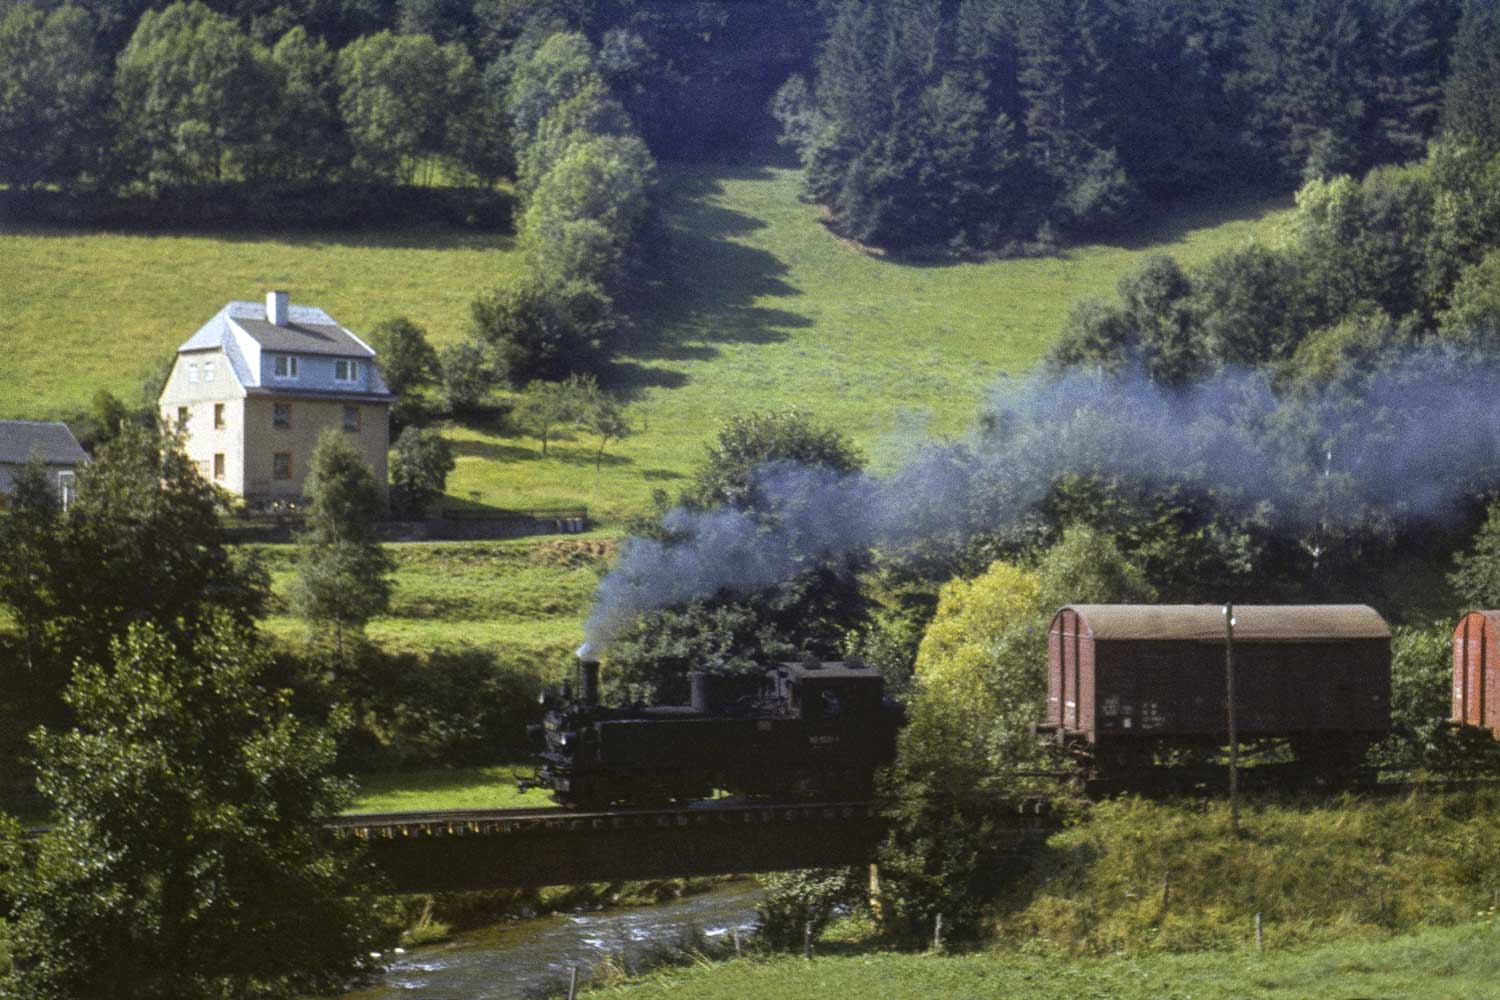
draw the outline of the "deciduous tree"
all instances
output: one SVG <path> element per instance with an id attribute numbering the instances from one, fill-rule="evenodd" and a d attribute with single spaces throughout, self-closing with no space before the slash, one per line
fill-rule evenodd
<path id="1" fill-rule="evenodd" d="M 104 114 L 108 104 L 109 77 L 106 64 L 95 51 L 92 25 L 85 11 L 68 3 L 46 13 L 27 4 L 16 4 L 0 18 L 0 182 L 25 189 L 42 183 L 73 184 L 83 171 L 98 169 L 108 132 Z"/>
<path id="2" fill-rule="evenodd" d="M 418 422 L 424 410 L 422 393 L 437 384 L 442 372 L 438 355 L 427 339 L 425 330 L 407 317 L 401 316 L 380 322 L 371 331 L 371 342 L 377 353 L 381 372 L 389 389 L 396 397 L 391 418 L 400 425 Z"/>
<path id="3" fill-rule="evenodd" d="M 394 566 L 378 541 L 378 529 L 386 509 L 382 492 L 365 460 L 336 428 L 327 428 L 318 436 L 303 489 L 308 500 L 306 528 L 298 538 L 298 574 L 295 601 L 298 612 L 312 627 L 331 624 L 335 660 L 341 669 L 345 662 L 345 633 L 361 634 L 365 624 L 388 606 L 392 590 L 390 575 Z"/>
<path id="4" fill-rule="evenodd" d="M 124 169 L 153 188 L 220 181 L 253 162 L 276 103 L 275 84 L 264 53 L 230 19 L 193 0 L 143 14 L 129 43 L 118 57 L 115 73 L 115 92 Z"/>
<path id="5" fill-rule="evenodd" d="M 422 517 L 433 502 L 443 495 L 448 474 L 454 470 L 456 464 L 451 445 L 435 430 L 408 426 L 397 440 L 391 456 L 390 475 L 391 482 L 390 499 L 393 514 L 398 517 Z"/>
<path id="6" fill-rule="evenodd" d="M 268 576 L 257 558 L 224 545 L 219 523 L 221 497 L 182 450 L 180 440 L 170 431 L 128 422 L 121 425 L 118 436 L 98 450 L 92 463 L 78 471 L 75 498 L 67 514 L 60 559 L 54 564 L 51 591 L 56 597 L 50 615 L 66 644 L 63 669 L 76 655 L 94 663 L 107 663 L 110 644 L 132 624 L 148 621 L 185 644 L 209 616 L 221 611 L 244 625 L 256 620 L 263 611 L 269 587 Z"/>
<path id="7" fill-rule="evenodd" d="M 0 603 L 10 610 L 20 630 L 25 664 L 29 671 L 35 671 L 46 644 L 46 634 L 59 603 L 55 573 L 62 546 L 60 506 L 39 455 L 35 456 L 14 475 L 9 494 L 0 505 Z"/>
<path id="8" fill-rule="evenodd" d="M 374 939 L 367 892 L 350 851 L 325 838 L 319 826 L 348 800 L 347 785 L 329 776 L 336 752 L 332 736 L 292 714 L 289 692 L 272 687 L 270 659 L 249 634 L 223 616 L 204 623 L 187 650 L 150 623 L 136 626 L 113 646 L 110 664 L 81 664 L 65 696 L 79 722 L 74 731 L 41 731 L 34 737 L 40 788 L 54 806 L 55 822 L 16 882 L 13 974 L 6 995 L 47 1000 L 110 996 L 125 999 L 293 997 L 338 988 L 360 967 Z"/>

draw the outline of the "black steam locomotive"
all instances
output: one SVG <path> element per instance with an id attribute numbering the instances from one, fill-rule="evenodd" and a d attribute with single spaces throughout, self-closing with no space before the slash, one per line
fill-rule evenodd
<path id="1" fill-rule="evenodd" d="M 530 735 L 541 760 L 538 772 L 521 786 L 548 788 L 559 805 L 580 808 L 659 804 L 707 799 L 717 792 L 771 800 L 853 801 L 870 797 L 876 769 L 894 758 L 896 733 L 903 721 L 902 708 L 884 697 L 882 677 L 858 662 L 788 663 L 775 666 L 760 676 L 731 676 L 700 672 L 690 674 L 691 704 L 668 706 L 602 707 L 598 702 L 599 664 L 581 654 L 576 695 L 567 693 L 546 712 L 544 725 L 531 727 Z"/>

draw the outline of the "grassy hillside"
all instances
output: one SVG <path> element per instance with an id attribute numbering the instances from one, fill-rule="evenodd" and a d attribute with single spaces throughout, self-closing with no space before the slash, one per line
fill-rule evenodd
<path id="1" fill-rule="evenodd" d="M 797 404 L 853 436 L 879 465 L 894 460 L 903 430 L 916 425 L 949 435 L 965 428 L 984 390 L 1002 372 L 1022 372 L 1044 352 L 1074 298 L 1109 293 L 1120 274 L 1149 252 L 1165 250 L 1189 264 L 1247 239 L 1271 237 L 1283 202 L 1260 201 L 1178 211 L 1123 244 L 1083 247 L 1057 258 L 917 267 L 878 259 L 837 241 L 819 224 L 817 207 L 799 202 L 800 174 L 781 169 L 696 167 L 671 170 L 662 184 L 667 242 L 647 265 L 626 353 L 606 380 L 629 398 L 635 436 L 610 448 L 596 477 L 591 441 L 562 441 L 545 460 L 536 441 L 487 429 L 450 428 L 460 461 L 449 487 L 454 500 L 517 508 L 587 503 L 607 522 L 645 509 L 653 487 L 668 488 L 694 464 L 717 420 L 732 413 Z M 444 230 L 334 238 L 159 236 L 0 228 L 5 310 L 0 311 L 0 417 L 57 415 L 83 405 L 98 387 L 129 395 L 141 370 L 166 357 L 227 299 L 260 297 L 271 286 L 289 289 L 295 301 L 319 303 L 357 332 L 400 312 L 425 325 L 439 346 L 465 336 L 469 302 L 478 290 L 508 280 L 519 264 L 510 238 Z"/>
<path id="2" fill-rule="evenodd" d="M 548 540 L 530 539 L 482 543 L 400 544 L 386 546 L 396 563 L 395 591 L 389 613 L 369 623 L 368 636 L 389 652 L 427 653 L 435 649 L 481 648 L 495 651 L 509 664 L 525 665 L 549 683 L 559 680 L 571 662 L 568 653 L 579 643 L 581 622 L 589 606 L 596 583 L 613 550 L 613 542 L 591 535 Z M 261 550 L 272 572 L 274 608 L 264 627 L 274 636 L 296 644 L 305 636 L 305 625 L 290 613 L 289 600 L 295 573 L 293 548 L 269 545 Z"/>
<path id="3" fill-rule="evenodd" d="M 511 237 L 441 229 L 334 235 L 158 235 L 9 227 L 0 222 L 0 345 L 6 360 L 0 367 L 0 418 L 58 416 L 84 407 L 101 387 L 133 401 L 140 373 L 170 357 L 178 345 L 230 299 L 261 299 L 269 288 L 288 289 L 294 302 L 318 304 L 357 333 L 388 317 L 406 313 L 426 325 L 438 340 L 458 339 L 467 327 L 469 303 L 478 289 L 505 281 L 519 266 Z"/>
<path id="4" fill-rule="evenodd" d="M 589 441 L 563 442 L 544 460 L 536 441 L 465 429 L 452 433 L 461 455 L 451 486 L 454 496 L 520 507 L 584 501 L 609 520 L 644 508 L 654 487 L 668 488 L 697 461 L 718 420 L 733 413 L 797 405 L 840 428 L 868 451 L 877 466 L 897 460 L 905 433 L 915 427 L 950 435 L 966 428 L 987 386 L 1001 374 L 1023 372 L 1038 359 L 1055 336 L 1071 302 L 1082 295 L 1110 295 L 1119 276 L 1149 252 L 1170 252 L 1188 265 L 1253 238 L 1270 239 L 1287 202 L 1261 201 L 1179 211 L 1124 244 L 1083 247 L 1056 258 L 935 266 L 899 264 L 863 253 L 833 238 L 818 221 L 818 208 L 799 201 L 800 174 L 790 170 L 711 167 L 676 170 L 664 182 L 668 243 L 635 304 L 631 351 L 609 374 L 609 383 L 629 396 L 637 435 L 612 448 L 595 484 Z"/>

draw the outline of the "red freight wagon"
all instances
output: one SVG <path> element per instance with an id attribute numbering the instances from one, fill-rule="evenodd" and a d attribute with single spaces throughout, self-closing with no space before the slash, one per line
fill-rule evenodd
<path id="1" fill-rule="evenodd" d="M 1120 772 L 1147 765 L 1164 749 L 1219 746 L 1226 740 L 1225 625 L 1220 605 L 1070 605 L 1057 612 L 1049 630 L 1047 725 L 1063 742 L 1083 747 L 1101 772 Z M 1234 653 L 1237 727 L 1241 740 L 1290 739 L 1301 761 L 1320 770 L 1345 772 L 1358 765 L 1369 745 L 1390 731 L 1390 631 L 1381 616 L 1367 605 L 1265 606 L 1235 606 Z"/>
<path id="2" fill-rule="evenodd" d="M 1453 640 L 1453 686 L 1452 719 L 1461 724 L 1485 728 L 1494 736 L 1500 737 L 1500 611 L 1488 610 L 1467 613 L 1456 625 Z"/>

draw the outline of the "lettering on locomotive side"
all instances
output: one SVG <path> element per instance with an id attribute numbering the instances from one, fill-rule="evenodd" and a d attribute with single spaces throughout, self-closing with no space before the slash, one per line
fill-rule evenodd
<path id="1" fill-rule="evenodd" d="M 808 739 L 809 744 L 819 746 L 833 745 L 839 743 L 839 737 L 835 735 L 824 735 L 822 736 L 810 736 Z"/>

